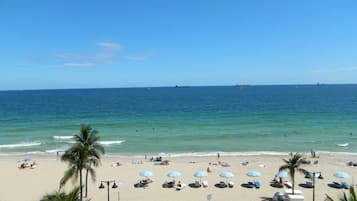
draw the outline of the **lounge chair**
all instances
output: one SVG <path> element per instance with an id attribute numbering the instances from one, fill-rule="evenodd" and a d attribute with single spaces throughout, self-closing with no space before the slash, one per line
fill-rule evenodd
<path id="1" fill-rule="evenodd" d="M 307 183 L 303 183 L 299 184 L 300 187 L 307 188 L 313 188 L 313 183 L 309 181 L 305 182 Z"/>
<path id="2" fill-rule="evenodd" d="M 186 185 L 187 184 L 180 183 L 176 185 L 176 190 L 178 191 L 183 189 Z"/>
<path id="3" fill-rule="evenodd" d="M 226 188 L 228 186 L 224 181 L 220 181 L 220 182 L 214 185 L 218 188 Z"/>
<path id="4" fill-rule="evenodd" d="M 202 184 L 203 187 L 208 187 L 208 182 L 207 181 L 203 181 Z"/>
<path id="5" fill-rule="evenodd" d="M 175 181 L 169 181 L 171 182 L 166 182 L 161 186 L 164 188 L 174 188 L 175 186 Z"/>
<path id="6" fill-rule="evenodd" d="M 233 188 L 234 186 L 234 182 L 230 181 L 229 183 L 228 181 L 228 186 L 229 188 Z"/>
<path id="7" fill-rule="evenodd" d="M 195 181 L 194 183 L 190 183 L 189 186 L 193 188 L 200 188 L 202 186 L 199 181 Z"/>
<path id="8" fill-rule="evenodd" d="M 270 185 L 273 187 L 278 188 L 283 188 L 284 187 L 282 183 L 278 182 L 273 180 Z"/>
<path id="9" fill-rule="evenodd" d="M 240 186 L 247 188 L 254 188 L 255 186 L 253 182 L 247 182 L 249 183 L 244 183 Z"/>
<path id="10" fill-rule="evenodd" d="M 144 183 L 140 181 L 141 182 L 139 182 L 135 184 L 134 185 L 135 188 L 143 188 L 148 187 L 148 184 L 146 183 Z"/>
<path id="11" fill-rule="evenodd" d="M 288 188 L 292 188 L 292 183 L 291 183 L 287 181 L 283 184 Z"/>
<path id="12" fill-rule="evenodd" d="M 342 187 L 346 189 L 349 189 L 349 184 L 346 182 L 342 181 L 341 184 Z"/>
<path id="13" fill-rule="evenodd" d="M 260 188 L 260 182 L 259 181 L 255 181 L 254 184 L 254 185 L 256 188 Z"/>
<path id="14" fill-rule="evenodd" d="M 328 184 L 328 186 L 339 189 L 343 188 L 343 185 L 342 187 L 341 183 L 333 181 L 332 183 Z"/>

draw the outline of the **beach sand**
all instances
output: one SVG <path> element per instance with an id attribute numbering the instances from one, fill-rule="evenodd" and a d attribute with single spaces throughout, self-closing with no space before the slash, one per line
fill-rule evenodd
<path id="1" fill-rule="evenodd" d="M 89 197 L 93 201 L 100 201 L 107 200 L 107 189 L 98 189 L 101 180 L 116 180 L 119 186 L 115 189 L 110 188 L 110 200 L 151 201 L 203 201 L 208 200 L 208 195 L 211 195 L 211 200 L 238 200 L 249 201 L 270 200 L 274 193 L 285 189 L 271 187 L 270 183 L 278 169 L 283 163 L 282 159 L 289 156 L 270 156 L 266 155 L 252 156 L 226 156 L 222 152 L 220 161 L 228 163 L 231 167 L 221 167 L 216 156 L 204 157 L 163 157 L 164 160 L 170 160 L 169 165 L 159 165 L 139 157 L 123 156 L 114 157 L 107 156 L 102 159 L 102 165 L 96 169 L 97 175 L 96 182 L 89 181 Z M 56 156 L 31 156 L 38 164 L 35 169 L 18 169 L 20 156 L 16 157 L 0 157 L 0 179 L 0 201 L 38 201 L 46 193 L 51 193 L 58 189 L 59 181 L 66 169 L 66 164 L 57 159 Z M 324 179 L 316 179 L 316 200 L 323 201 L 326 193 L 335 198 L 346 190 L 336 189 L 329 187 L 328 183 L 341 180 L 333 176 L 334 171 L 345 171 L 352 177 L 343 180 L 352 183 L 357 172 L 357 167 L 347 165 L 347 161 L 352 161 L 356 156 L 346 155 L 325 155 L 315 158 L 307 158 L 313 161 L 318 160 L 318 164 L 307 165 L 304 168 L 310 171 L 322 172 Z M 172 188 L 162 188 L 163 182 L 173 180 L 167 177 L 167 173 L 171 171 L 179 171 L 182 175 L 175 180 L 188 184 L 200 179 L 193 176 L 196 171 L 206 171 L 208 166 L 213 171 L 201 180 L 208 181 L 209 186 L 205 188 L 191 188 L 187 186 L 179 192 Z M 150 178 L 155 181 L 146 188 L 134 188 L 134 184 L 142 178 L 138 173 L 143 170 L 150 170 L 154 175 Z M 218 175 L 225 170 L 233 173 L 234 177 L 227 181 L 234 181 L 235 187 L 219 189 L 213 185 L 219 182 L 228 180 Z M 304 188 L 297 185 L 310 180 L 304 178 L 303 174 L 296 173 L 296 189 L 301 189 L 306 200 L 312 200 L 312 189 Z M 241 184 L 255 180 L 260 181 L 261 185 L 260 189 L 249 189 L 241 186 Z M 246 173 L 252 170 L 260 172 L 262 176 L 255 178 L 248 177 Z M 71 190 L 72 184 L 69 180 L 65 190 Z M 122 165 L 117 167 L 111 165 L 119 160 Z M 248 161 L 247 165 L 241 164 Z"/>

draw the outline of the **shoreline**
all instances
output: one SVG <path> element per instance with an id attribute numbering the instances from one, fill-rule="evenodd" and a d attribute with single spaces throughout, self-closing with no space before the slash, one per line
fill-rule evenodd
<path id="1" fill-rule="evenodd" d="M 290 152 L 264 151 L 253 151 L 235 152 L 213 151 L 211 152 L 179 152 L 163 153 L 165 152 L 157 153 L 107 153 L 102 156 L 110 158 L 119 157 L 142 158 L 146 156 L 161 156 L 170 158 L 193 157 L 215 157 L 219 152 L 222 156 L 231 157 L 240 157 L 259 156 L 257 157 L 264 156 L 288 156 Z M 12 153 L 0 153 L 0 158 L 12 157 L 31 156 L 49 158 L 53 157 L 57 157 L 57 152 L 42 152 Z M 318 155 L 333 156 L 357 156 L 357 152 L 336 152 L 324 151 L 314 150 Z M 299 152 L 305 157 L 311 157 L 311 152 Z M 59 155 L 64 152 L 60 151 Z"/>

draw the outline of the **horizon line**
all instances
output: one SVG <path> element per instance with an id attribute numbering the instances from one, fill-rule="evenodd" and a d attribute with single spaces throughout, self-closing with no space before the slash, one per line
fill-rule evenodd
<path id="1" fill-rule="evenodd" d="M 47 88 L 49 89 L 44 88 L 22 89 L 0 89 L 0 92 L 11 91 L 36 91 L 57 90 L 81 90 L 102 89 L 132 89 L 153 88 L 188 88 L 193 87 L 191 88 L 198 87 L 252 87 L 273 86 L 321 86 L 342 85 L 357 85 L 357 83 L 322 83 L 316 82 L 318 83 L 300 84 L 243 84 L 221 85 L 173 85 L 169 86 L 165 85 L 161 86 L 143 86 L 129 87 L 131 86 L 123 87 L 94 87 L 72 88 Z"/>

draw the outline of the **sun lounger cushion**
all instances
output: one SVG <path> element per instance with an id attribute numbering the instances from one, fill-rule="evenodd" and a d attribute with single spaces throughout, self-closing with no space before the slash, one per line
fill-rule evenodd
<path id="1" fill-rule="evenodd" d="M 229 188 L 233 188 L 234 186 L 234 182 L 230 181 L 229 183 L 228 181 L 228 186 Z"/>
<path id="2" fill-rule="evenodd" d="M 350 188 L 349 187 L 349 184 L 348 183 L 343 181 L 342 183 L 341 181 L 341 186 L 346 189 Z"/>
<path id="3" fill-rule="evenodd" d="M 285 186 L 289 188 L 292 188 L 292 183 L 288 182 L 285 182 Z"/>
<path id="4" fill-rule="evenodd" d="M 186 185 L 187 184 L 182 184 L 184 183 L 180 184 L 176 186 L 176 190 L 182 190 Z"/>
<path id="5" fill-rule="evenodd" d="M 256 188 L 260 188 L 260 182 L 259 181 L 255 181 L 254 184 L 254 185 Z"/>

